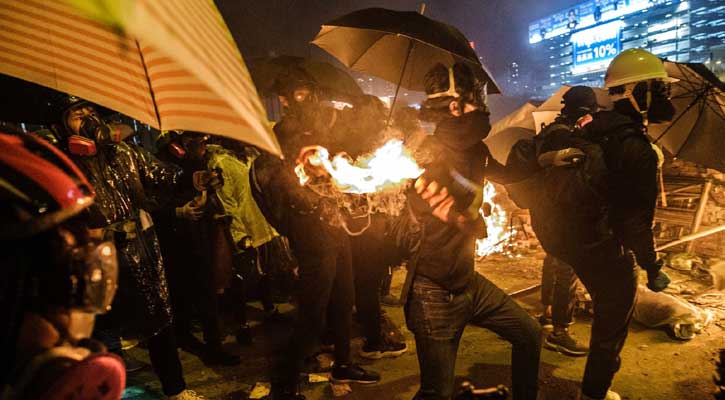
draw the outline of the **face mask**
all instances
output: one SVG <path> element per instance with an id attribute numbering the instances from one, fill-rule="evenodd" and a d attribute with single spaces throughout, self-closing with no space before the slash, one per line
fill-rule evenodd
<path id="1" fill-rule="evenodd" d="M 648 112 L 648 116 L 650 123 L 663 123 L 671 121 L 674 117 L 675 113 L 675 109 L 673 104 L 667 96 L 661 92 L 653 92 L 652 94 L 651 103 Z"/>
<path id="2" fill-rule="evenodd" d="M 121 136 L 119 127 L 112 127 L 106 124 L 95 114 L 91 114 L 83 117 L 79 130 L 79 135 L 92 140 L 101 145 L 121 142 L 120 141 Z"/>

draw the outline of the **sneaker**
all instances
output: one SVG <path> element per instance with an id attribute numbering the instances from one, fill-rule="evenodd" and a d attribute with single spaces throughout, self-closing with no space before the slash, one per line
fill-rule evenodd
<path id="1" fill-rule="evenodd" d="M 169 400 L 203 400 L 206 398 L 195 392 L 195 391 L 187 389 L 176 395 L 171 396 L 167 396 Z"/>
<path id="2" fill-rule="evenodd" d="M 202 359 L 203 363 L 208 366 L 213 366 L 217 365 L 222 366 L 230 366 L 239 365 L 241 362 L 241 357 L 224 350 L 221 346 L 207 346 L 206 350 Z"/>
<path id="3" fill-rule="evenodd" d="M 407 352 L 408 348 L 407 344 L 404 342 L 399 342 L 389 339 L 387 340 L 383 340 L 381 344 L 375 345 L 370 345 L 366 342 L 360 352 L 360 356 L 369 359 L 374 359 L 374 360 L 388 357 L 392 358 L 397 357 Z"/>
<path id="4" fill-rule="evenodd" d="M 370 372 L 365 370 L 359 366 L 352 364 L 342 364 L 334 366 L 331 375 L 333 383 L 357 383 L 370 384 L 380 381 L 380 375 L 374 372 Z"/>
<path id="5" fill-rule="evenodd" d="M 613 391 L 609 390 L 608 391 L 606 395 L 603 399 L 598 399 L 590 397 L 582 393 L 580 399 L 583 400 L 621 400 L 621 396 L 617 393 Z"/>
<path id="6" fill-rule="evenodd" d="M 544 347 L 551 350 L 557 351 L 565 355 L 574 356 L 583 356 L 587 354 L 589 350 L 588 346 L 578 343 L 566 330 L 561 332 L 553 332 L 547 336 L 544 342 Z"/>

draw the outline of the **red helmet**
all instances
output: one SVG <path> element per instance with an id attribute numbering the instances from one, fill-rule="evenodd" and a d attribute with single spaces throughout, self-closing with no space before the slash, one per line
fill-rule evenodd
<path id="1" fill-rule="evenodd" d="M 0 133 L 0 204 L 5 208 L 0 215 L 2 222 L 0 226 L 0 239 L 29 237 L 49 229 L 78 214 L 92 204 L 94 195 L 93 189 L 84 175 L 67 156 L 48 142 L 30 135 L 9 135 Z"/>

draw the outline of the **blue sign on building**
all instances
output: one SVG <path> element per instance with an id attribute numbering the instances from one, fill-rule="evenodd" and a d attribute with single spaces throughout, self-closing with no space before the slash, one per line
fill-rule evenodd
<path id="1" fill-rule="evenodd" d="M 616 21 L 576 32 L 572 35 L 571 40 L 573 51 L 572 55 L 573 59 L 573 72 L 584 72 L 601 68 L 610 62 L 621 50 L 621 21 Z"/>

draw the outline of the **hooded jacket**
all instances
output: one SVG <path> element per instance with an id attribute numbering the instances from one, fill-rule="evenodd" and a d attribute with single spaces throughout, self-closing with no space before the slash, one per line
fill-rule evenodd
<path id="1" fill-rule="evenodd" d="M 490 154 L 483 140 L 488 134 L 490 125 L 487 112 L 473 111 L 462 116 L 445 119 L 438 124 L 433 135 L 426 138 L 422 145 L 418 156 L 420 165 L 426 169 L 425 177 L 430 180 L 434 180 L 448 188 L 455 186 L 455 175 L 461 176 L 478 185 L 482 185 L 486 174 L 486 164 Z M 408 198 L 412 208 L 423 224 L 424 233 L 417 260 L 416 274 L 423 276 L 452 292 L 460 292 L 466 287 L 474 273 L 474 255 L 476 238 L 474 234 L 460 230 L 456 225 L 444 222 L 431 214 L 430 207 L 416 193 L 411 193 Z M 458 210 L 468 208 L 474 200 L 476 193 L 448 189 L 455 199 Z"/>

